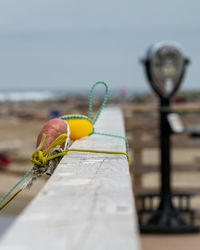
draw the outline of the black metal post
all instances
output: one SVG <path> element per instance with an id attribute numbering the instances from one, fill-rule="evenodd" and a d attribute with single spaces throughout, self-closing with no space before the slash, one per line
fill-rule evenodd
<path id="1" fill-rule="evenodd" d="M 165 197 L 162 198 L 167 198 L 171 196 L 171 174 L 170 176 L 171 169 L 170 158 L 171 160 L 170 153 L 170 128 L 167 119 L 167 114 L 169 113 L 170 103 L 170 99 L 168 98 L 160 98 L 160 159 L 161 165 L 160 163 L 161 181 L 161 195 Z"/>
<path id="2" fill-rule="evenodd" d="M 170 141 L 171 133 L 179 133 L 171 122 L 171 118 L 167 114 L 171 113 L 170 106 L 170 102 L 171 98 L 178 89 L 182 81 L 188 61 L 184 56 L 180 47 L 177 43 L 165 42 L 160 42 L 151 46 L 148 50 L 145 59 L 141 61 L 145 67 L 147 77 L 151 86 L 155 92 L 160 98 L 160 193 L 155 192 L 145 193 L 137 196 L 144 200 L 142 206 L 139 210 L 140 228 L 141 232 L 146 233 L 187 233 L 199 231 L 200 227 L 195 225 L 193 219 L 194 211 L 189 205 L 185 207 L 182 204 L 182 199 L 184 198 L 188 200 L 192 197 L 193 193 L 183 192 L 172 192 L 171 187 L 171 148 Z M 153 205 L 153 199 L 159 199 L 159 205 L 155 209 L 154 207 L 148 208 L 145 202 L 149 197 Z M 173 197 L 178 198 L 179 206 L 175 206 L 173 203 Z M 190 221 L 186 221 L 187 217 L 182 218 L 184 213 L 191 217 Z"/>
<path id="3" fill-rule="evenodd" d="M 171 130 L 166 116 L 170 113 L 170 98 L 161 97 L 160 100 L 160 193 L 159 198 L 160 196 L 160 202 L 158 207 L 146 224 L 141 227 L 141 231 L 144 233 L 179 233 L 196 232 L 200 228 L 192 224 L 188 224 L 182 217 L 179 212 L 174 206 L 172 201 L 171 178 L 171 166 L 170 147 L 171 149 L 170 140 Z"/>

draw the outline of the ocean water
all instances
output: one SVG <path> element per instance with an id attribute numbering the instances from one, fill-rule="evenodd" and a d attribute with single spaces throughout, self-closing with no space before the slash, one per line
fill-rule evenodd
<path id="1" fill-rule="evenodd" d="M 20 90 L 22 91 L 16 90 L 2 90 L 4 91 L 0 91 L 0 104 L 1 102 L 10 101 L 34 101 L 53 100 L 57 99 L 62 98 L 69 95 L 78 95 L 83 94 L 83 92 L 81 93 L 77 91 L 71 92 L 64 90 L 57 91 L 53 90 Z"/>
<path id="2" fill-rule="evenodd" d="M 11 90 L 7 91 L 0 91 L 0 102 L 9 101 L 38 101 L 50 99 L 54 99 L 58 97 L 60 95 L 56 95 L 53 91 L 41 91 L 37 90 L 31 91 L 32 90 L 22 91 Z"/>
<path id="3" fill-rule="evenodd" d="M 56 89 L 42 90 L 38 89 L 30 90 L 18 90 L 14 89 L 4 90 L 0 90 L 0 104 L 1 102 L 10 101 L 34 101 L 53 100 L 67 97 L 68 96 L 83 96 L 87 98 L 89 97 L 89 94 L 91 86 L 89 84 L 88 88 L 82 89 L 84 88 L 74 89 L 72 88 L 68 90 L 66 89 Z M 137 94 L 141 94 L 145 92 L 143 90 L 134 92 L 129 90 L 124 87 L 122 87 L 122 91 L 121 88 L 112 89 L 114 88 L 109 88 L 109 96 L 113 96 L 115 97 L 125 93 L 127 97 L 133 96 Z M 100 86 L 102 87 L 97 87 L 94 92 L 94 95 L 99 96 L 104 96 L 105 92 L 105 91 L 104 87 Z"/>

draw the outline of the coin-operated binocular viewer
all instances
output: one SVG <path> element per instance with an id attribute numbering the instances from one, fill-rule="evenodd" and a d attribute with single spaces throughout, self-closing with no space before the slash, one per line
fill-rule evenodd
<path id="1" fill-rule="evenodd" d="M 183 198 L 189 199 L 188 194 L 180 193 L 173 193 L 171 189 L 171 173 L 170 150 L 170 135 L 183 132 L 184 128 L 179 115 L 173 112 L 170 107 L 170 102 L 171 98 L 178 89 L 182 81 L 189 60 L 185 58 L 181 49 L 177 43 L 169 42 L 161 42 L 155 44 L 148 49 L 146 56 L 146 58 L 142 60 L 148 80 L 151 86 L 160 99 L 160 107 L 159 109 L 160 117 L 160 181 L 161 185 L 159 194 L 144 194 L 142 198 L 151 199 L 156 196 L 159 198 L 159 203 L 158 208 L 154 209 L 145 208 L 144 202 L 142 208 L 139 212 L 140 222 L 140 228 L 143 233 L 179 233 L 194 232 L 198 230 L 199 228 L 193 224 L 193 219 L 186 221 L 183 217 L 182 213 L 189 213 L 191 219 L 193 216 L 193 212 L 188 205 L 184 208 L 180 206 L 177 208 L 173 203 L 172 199 L 174 196 L 178 197 L 180 205 Z M 143 216 L 150 212 L 150 217 L 147 221 L 143 222 Z"/>

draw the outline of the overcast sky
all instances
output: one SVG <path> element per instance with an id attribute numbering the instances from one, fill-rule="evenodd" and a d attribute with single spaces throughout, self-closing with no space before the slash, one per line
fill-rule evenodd
<path id="1" fill-rule="evenodd" d="M 96 81 L 101 80 L 107 81 L 112 88 L 117 88 L 123 84 L 134 91 L 149 89 L 144 76 L 142 67 L 139 63 L 139 59 L 144 55 L 148 46 L 157 41 L 164 40 L 176 40 L 182 44 L 185 54 L 192 59 L 192 63 L 189 67 L 184 83 L 183 88 L 199 88 L 200 50 L 200 17 L 199 13 L 200 5 L 198 0 L 185 1 L 181 0 L 169 0 L 165 2 L 159 0 L 143 1 L 125 0 L 121 1 L 113 0 L 103 0 L 99 1 L 91 0 L 28 0 L 0 0 L 0 89 L 43 88 L 86 88 Z"/>

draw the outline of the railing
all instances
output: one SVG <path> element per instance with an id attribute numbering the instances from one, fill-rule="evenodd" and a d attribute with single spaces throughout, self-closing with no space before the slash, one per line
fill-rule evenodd
<path id="1" fill-rule="evenodd" d="M 124 112 L 126 115 L 126 127 L 127 133 L 129 137 L 130 153 L 134 151 L 134 183 L 135 187 L 134 190 L 136 194 L 151 192 L 158 192 L 158 188 L 143 188 L 142 177 L 146 174 L 159 171 L 159 153 L 155 159 L 158 161 L 151 161 L 151 158 L 145 161 L 144 156 L 146 151 L 151 151 L 158 152 L 159 148 L 159 126 L 158 105 L 152 104 L 138 104 L 136 105 L 124 105 Z M 179 172 L 194 173 L 200 170 L 199 158 L 196 156 L 200 154 L 194 153 L 189 160 L 184 162 L 181 158 L 174 160 L 174 153 L 178 152 L 183 150 L 186 154 L 193 150 L 197 151 L 200 147 L 200 140 L 198 139 L 190 138 L 186 133 L 182 133 L 184 134 L 172 136 L 171 140 L 172 152 L 172 172 Z M 189 118 L 185 117 L 186 114 L 190 114 L 194 112 L 200 112 L 200 103 L 187 103 L 185 104 L 178 104 L 172 105 L 172 109 L 176 112 L 181 112 L 182 117 L 185 127 L 193 125 L 199 126 L 198 114 L 195 116 L 189 116 Z M 187 191 L 189 191 L 196 194 L 200 194 L 200 190 L 199 187 L 187 187 Z M 175 188 L 174 191 L 185 190 L 186 188 Z"/>
<path id="2" fill-rule="evenodd" d="M 0 245 L 0 249 L 26 250 L 46 250 L 64 249 L 67 250 L 118 250 L 129 249 L 133 250 L 140 249 L 137 227 L 137 221 L 135 211 L 135 207 L 127 160 L 124 155 L 70 152 L 62 160 L 53 175 L 39 194 L 18 218 L 14 224 L 5 235 L 1 241 Z M 92 149 L 100 150 L 125 151 L 125 144 L 123 139 L 98 135 L 92 135 L 75 142 L 71 148 Z M 110 107 L 105 109 L 95 126 L 96 131 L 122 135 L 124 135 L 124 127 L 122 114 L 119 108 L 114 108 Z"/>

